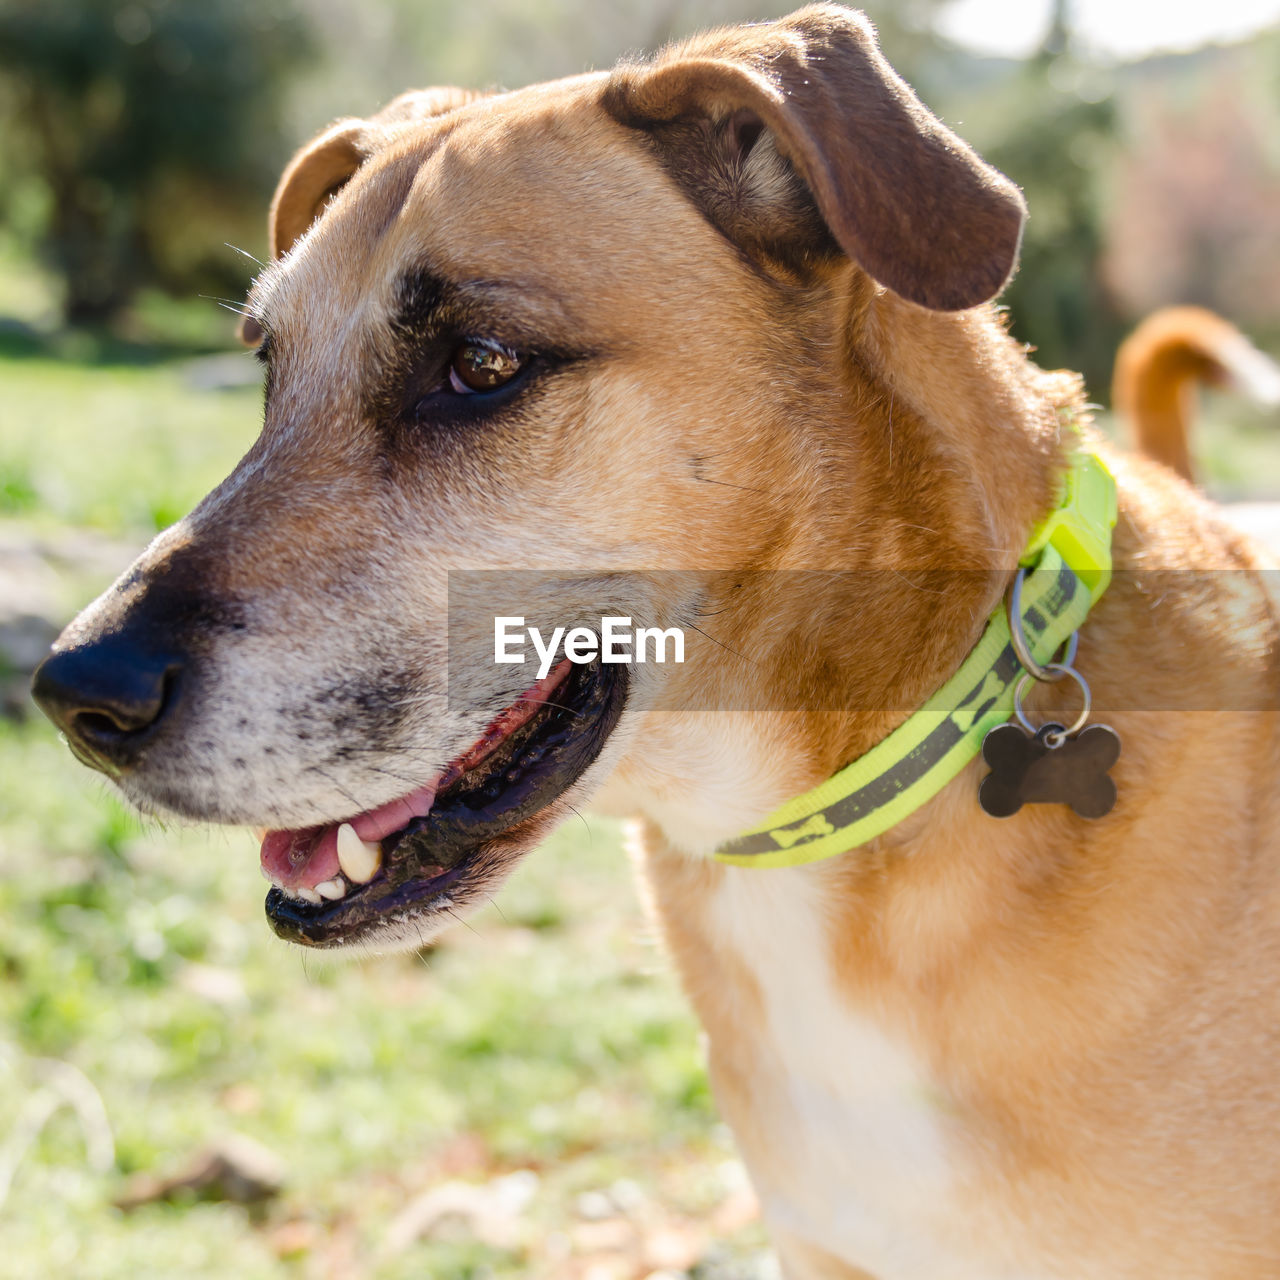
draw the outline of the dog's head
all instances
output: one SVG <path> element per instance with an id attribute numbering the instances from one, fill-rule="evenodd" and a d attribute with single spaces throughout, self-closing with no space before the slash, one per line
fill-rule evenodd
<path id="1" fill-rule="evenodd" d="M 820 4 L 779 22 L 712 34 L 645 63 L 490 97 L 443 89 L 405 96 L 374 119 L 343 121 L 303 149 L 286 170 L 271 209 L 272 262 L 253 287 L 246 330 L 268 370 L 264 430 L 235 472 L 70 625 L 36 678 L 36 695 L 84 761 L 110 774 L 138 805 L 212 821 L 267 827 L 268 910 L 281 933 L 306 943 L 421 941 L 449 909 L 485 896 L 521 854 L 593 789 L 635 741 L 645 682 L 600 664 L 560 665 L 536 682 L 525 667 L 484 662 L 447 678 L 450 573 L 552 570 L 556 586 L 530 587 L 534 610 L 566 622 L 619 607 L 609 591 L 625 578 L 626 611 L 665 620 L 706 608 L 658 571 L 776 566 L 795 539 L 798 484 L 817 490 L 837 444 L 825 424 L 849 421 L 876 394 L 849 355 L 849 324 L 885 288 L 923 309 L 968 309 L 994 296 L 1013 269 L 1024 210 L 1018 193 L 928 113 L 885 63 L 860 15 Z"/>

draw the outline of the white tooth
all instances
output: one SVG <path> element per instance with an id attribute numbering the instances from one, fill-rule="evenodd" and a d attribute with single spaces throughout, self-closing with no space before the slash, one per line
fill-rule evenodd
<path id="1" fill-rule="evenodd" d="M 261 844 L 268 833 L 269 829 L 265 827 L 254 827 L 250 830 L 258 843 Z"/>
<path id="2" fill-rule="evenodd" d="M 314 905 L 320 904 L 322 901 L 320 894 L 314 889 L 304 886 L 297 886 L 291 891 L 295 896 Z"/>
<path id="3" fill-rule="evenodd" d="M 355 884 L 364 884 L 369 882 L 377 872 L 381 864 L 382 856 L 380 844 L 362 840 L 348 822 L 339 826 L 337 833 L 337 855 L 342 872 Z"/>
<path id="4" fill-rule="evenodd" d="M 346 893 L 346 883 L 340 876 L 315 884 L 315 891 L 324 898 L 331 900 L 341 899 Z"/>

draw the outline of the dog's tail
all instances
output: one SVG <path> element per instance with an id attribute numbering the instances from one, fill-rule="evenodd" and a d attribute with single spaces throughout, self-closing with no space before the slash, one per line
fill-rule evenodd
<path id="1" fill-rule="evenodd" d="M 1121 345 L 1116 356 L 1111 400 L 1117 413 L 1128 422 L 1136 447 L 1193 482 L 1195 478 L 1189 450 L 1189 437 L 1198 383 L 1230 387 L 1262 405 L 1280 405 L 1280 367 L 1251 343 L 1235 326 L 1209 310 L 1192 306 L 1162 308 L 1148 316 Z"/>

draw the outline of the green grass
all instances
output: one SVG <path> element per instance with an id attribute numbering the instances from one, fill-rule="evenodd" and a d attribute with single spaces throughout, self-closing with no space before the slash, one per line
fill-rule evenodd
<path id="1" fill-rule="evenodd" d="M 637 1242 L 667 1229 L 692 1233 L 705 1245 L 700 1266 L 673 1274 L 731 1280 L 768 1274 L 760 1229 L 738 1218 L 717 1229 L 712 1211 L 738 1194 L 731 1147 L 710 1100 L 694 1023 L 641 917 L 615 824 L 571 822 L 525 862 L 492 906 L 425 955 L 327 962 L 275 941 L 263 916 L 256 850 L 248 833 L 141 824 L 107 784 L 77 764 L 38 716 L 20 724 L 0 722 L 0 920 L 0 1171 L 14 1169 L 9 1195 L 0 1206 L 0 1279 L 50 1275 L 115 1280 L 340 1276 L 488 1280 L 516 1277 L 641 1276 L 658 1268 Z M 259 390 L 201 391 L 189 382 L 189 354 L 29 332 L 0 347 L 0 519 L 39 538 L 81 526 L 136 544 L 179 516 L 232 466 L 258 429 Z M 260 1215 L 227 1203 L 157 1203 L 126 1213 L 111 1203 L 135 1174 L 173 1172 L 206 1142 L 235 1130 L 276 1151 L 286 1166 L 285 1192 Z M 416 1196 L 454 1178 L 481 1184 L 520 1169 L 536 1173 L 536 1189 L 513 1241 L 487 1244 L 449 1230 L 387 1256 L 388 1229 Z M 74 1111 L 56 1110 L 19 1160 L 12 1143 L 62 1063 L 74 1065 L 101 1098 L 115 1146 L 110 1168 L 92 1169 Z M 579 1196 L 618 1185 L 627 1191 L 602 1228 L 579 1214 Z M 105 567 L 69 576 L 68 609 L 104 586 Z"/>
<path id="2" fill-rule="evenodd" d="M 1192 443 L 1193 455 L 1199 459 L 1204 486 L 1211 496 L 1221 501 L 1247 501 L 1280 500 L 1280 415 L 1275 408 L 1265 409 L 1242 403 L 1239 398 L 1221 393 L 1205 393 L 1203 407 L 1203 422 L 1197 427 Z"/>
<path id="3" fill-rule="evenodd" d="M 113 533 L 152 534 L 177 520 L 230 468 L 252 440 L 260 422 L 261 391 L 253 386 L 209 393 L 192 391 L 189 362 L 159 365 L 86 364 L 41 354 L 0 361 L 4 390 L 3 426 L 0 430 L 0 516 L 21 517 L 44 525 L 73 524 Z M 231 356 L 249 362 L 251 355 Z"/>
<path id="4" fill-rule="evenodd" d="M 19 1167 L 5 1208 L 0 1277 L 58 1273 L 98 1276 L 295 1276 L 304 1256 L 375 1259 L 389 1223 L 413 1196 L 455 1172 L 479 1181 L 522 1168 L 539 1174 L 526 1241 L 513 1252 L 468 1244 L 422 1243 L 367 1274 L 441 1277 L 552 1275 L 545 1242 L 572 1228 L 576 1196 L 624 1178 L 637 1179 L 664 1216 L 699 1220 L 725 1195 L 715 1170 L 730 1154 L 711 1106 L 691 1018 L 646 936 L 613 825 L 570 823 L 520 868 L 495 904 L 428 954 L 339 963 L 319 961 L 274 940 L 266 925 L 252 839 L 243 832 L 168 830 L 142 825 L 72 761 L 50 730 L 34 722 L 0 728 L 0 994 L 10 1085 L 0 1096 L 0 1133 L 10 1131 L 52 1059 L 73 1063 L 99 1090 L 115 1136 L 116 1169 L 96 1174 L 86 1167 L 81 1133 L 69 1112 L 54 1117 Z M 229 1204 L 153 1205 L 126 1215 L 109 1204 L 129 1172 L 172 1168 L 203 1143 L 230 1130 L 247 1133 L 284 1157 L 287 1192 L 260 1223 Z M 280 1257 L 281 1240 L 304 1240 L 298 1258 Z"/>
<path id="5" fill-rule="evenodd" d="M 1199 418 L 1193 429 L 1191 448 L 1203 489 L 1218 502 L 1280 501 L 1280 415 L 1275 408 L 1258 407 L 1242 400 L 1238 395 L 1209 391 L 1201 392 Z M 1131 444 L 1109 413 L 1099 414 L 1099 427 L 1127 448 Z"/>

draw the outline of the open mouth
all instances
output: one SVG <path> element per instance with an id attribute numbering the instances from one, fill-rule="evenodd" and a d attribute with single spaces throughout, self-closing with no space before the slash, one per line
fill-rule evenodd
<path id="1" fill-rule="evenodd" d="M 495 718 L 474 745 L 436 778 L 399 799 L 341 822 L 301 830 L 267 832 L 261 846 L 263 872 L 273 883 L 264 905 L 273 928 L 284 939 L 313 947 L 337 947 L 366 938 L 392 923 L 421 921 L 451 910 L 493 883 L 526 850 L 536 834 L 534 819 L 571 787 L 594 761 L 616 724 L 625 700 L 625 682 L 616 666 L 572 664 L 567 659 Z"/>

